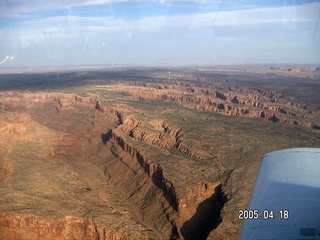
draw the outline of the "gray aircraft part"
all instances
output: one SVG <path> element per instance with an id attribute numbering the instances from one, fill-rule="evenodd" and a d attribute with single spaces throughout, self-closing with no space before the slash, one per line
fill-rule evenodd
<path id="1" fill-rule="evenodd" d="M 320 239 L 320 148 L 295 148 L 272 152 L 262 157 L 260 169 L 253 190 L 248 208 L 239 211 L 239 218 L 244 220 L 239 239 L 242 240 L 263 240 L 267 240 L 301 239 L 316 240 Z"/>

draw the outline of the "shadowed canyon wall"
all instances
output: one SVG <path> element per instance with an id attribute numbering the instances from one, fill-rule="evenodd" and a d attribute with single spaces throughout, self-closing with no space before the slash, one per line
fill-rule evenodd
<path id="1" fill-rule="evenodd" d="M 129 205 L 119 207 L 128 211 L 133 219 L 144 226 L 145 237 L 165 239 L 183 237 L 180 230 L 182 226 L 194 213 L 198 205 L 206 199 L 215 199 L 216 192 L 214 188 L 199 188 L 196 192 L 190 193 L 189 199 L 200 196 L 198 200 L 190 202 L 183 196 L 178 196 L 173 182 L 165 175 L 161 165 L 146 157 L 138 148 L 127 142 L 126 137 L 163 149 L 174 147 L 186 155 L 197 157 L 197 153 L 183 143 L 179 136 L 182 129 L 174 127 L 164 121 L 159 122 L 159 130 L 156 134 L 139 128 L 141 123 L 133 118 L 127 117 L 118 111 L 100 104 L 97 109 L 97 100 L 93 98 L 84 98 L 70 94 L 24 94 L 9 92 L 3 100 L 3 109 L 8 112 L 27 114 L 30 124 L 41 124 L 44 128 L 48 128 L 56 134 L 62 133 L 67 135 L 69 140 L 65 139 L 66 148 L 57 140 L 58 147 L 60 152 L 66 152 L 72 155 L 65 155 L 82 162 L 79 158 L 82 154 L 75 147 L 79 145 L 85 146 L 86 156 L 101 159 L 99 163 L 91 160 L 104 174 L 108 182 L 113 184 L 120 191 L 120 197 Z M 51 218 L 43 213 L 39 216 L 22 212 L 1 212 L 0 219 L 1 236 L 8 239 L 22 238 L 37 239 L 63 239 L 67 238 L 74 239 L 134 239 L 134 234 L 131 236 L 121 235 L 118 230 L 103 224 L 100 219 L 97 224 L 93 216 L 72 215 L 68 216 Z M 114 157 L 96 155 L 100 152 L 104 152 L 104 148 L 111 151 Z M 93 187 L 81 186 L 80 191 L 92 192 L 96 191 Z M 50 157 L 62 156 L 53 150 Z M 16 136 L 20 138 L 27 137 L 26 132 Z M 96 149 L 100 151 L 90 153 L 90 149 Z M 66 158 L 65 164 L 73 166 Z M 216 216 L 220 216 L 220 211 L 215 211 Z M 104 129 L 110 129 L 104 134 Z M 204 195 L 200 192 L 208 192 Z M 103 142 L 103 146 L 98 145 Z"/>

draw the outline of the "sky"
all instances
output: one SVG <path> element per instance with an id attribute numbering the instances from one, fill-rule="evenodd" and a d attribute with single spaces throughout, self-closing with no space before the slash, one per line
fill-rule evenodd
<path id="1" fill-rule="evenodd" d="M 320 1 L 308 0 L 189 0 L 168 1 L 164 0 L 143 1 L 107 0 L 0 0 L 0 69 L 69 66 L 161 65 L 214 65 L 237 64 L 320 64 Z"/>

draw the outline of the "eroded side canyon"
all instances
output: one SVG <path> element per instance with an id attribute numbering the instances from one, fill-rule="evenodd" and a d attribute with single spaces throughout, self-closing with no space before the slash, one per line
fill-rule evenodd
<path id="1" fill-rule="evenodd" d="M 175 148 L 183 155 L 196 158 L 202 157 L 178 136 L 183 130 L 165 121 L 152 120 L 153 129 L 149 130 L 140 128 L 142 123 L 112 108 L 103 105 L 96 107 L 97 99 L 80 97 L 73 94 L 25 94 L 7 91 L 2 98 L 1 130 L 2 140 L 1 185 L 2 203 L 0 220 L 1 236 L 5 238 L 40 239 L 51 238 L 62 239 L 66 238 L 77 239 L 129 239 L 158 238 L 162 239 L 187 237 L 189 233 L 184 229 L 197 228 L 196 223 L 199 219 L 203 226 L 214 219 L 215 223 L 208 223 L 206 236 L 221 220 L 220 212 L 227 199 L 223 194 L 220 182 L 193 184 L 182 178 L 171 180 L 162 167 L 159 158 L 148 157 L 149 152 L 143 150 L 150 145 L 165 156 L 169 148 Z M 213 216 L 205 216 L 203 208 L 208 210 L 215 209 Z M 146 144 L 140 150 L 136 143 Z"/>
<path id="2" fill-rule="evenodd" d="M 132 82 L 126 83 L 122 86 L 105 87 L 106 89 L 127 92 L 133 95 L 136 100 L 146 100 L 159 99 L 165 101 L 174 102 L 194 109 L 208 111 L 217 112 L 225 115 L 234 116 L 239 116 L 251 118 L 259 118 L 267 121 L 298 125 L 304 127 L 320 130 L 319 115 L 319 109 L 315 106 L 308 105 L 296 102 L 291 99 L 283 98 L 281 93 L 274 91 L 261 89 L 253 87 L 227 87 L 223 86 L 199 84 L 176 81 L 172 81 L 171 85 L 167 83 L 159 84 L 154 83 Z"/>
<path id="3" fill-rule="evenodd" d="M 169 73 L 165 71 L 135 71 L 69 72 L 58 75 L 49 73 L 28 75 L 30 82 L 20 81 L 20 75 L 7 76 L 0 95 L 0 238 L 9 239 L 182 239 L 236 239 L 242 223 L 238 218 L 238 210 L 246 208 L 262 155 L 275 150 L 293 147 L 319 147 L 320 141 L 319 135 L 320 115 L 316 92 L 317 84 L 314 77 L 301 82 L 290 76 L 282 77 L 282 89 L 276 90 L 279 85 L 272 85 L 280 76 L 261 73 L 239 74 L 240 69 L 233 75 L 228 72 L 224 75 L 207 69 L 186 73 L 176 69 Z M 303 96 L 310 86 L 314 86 L 312 101 L 304 101 L 285 95 L 287 84 L 297 84 L 304 89 L 299 96 Z M 17 88 L 22 91 L 8 91 Z M 16 85 L 11 89 L 12 80 Z"/>

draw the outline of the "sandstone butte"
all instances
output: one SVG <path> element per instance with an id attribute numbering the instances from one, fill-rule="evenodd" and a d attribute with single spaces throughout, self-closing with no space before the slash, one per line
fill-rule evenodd
<path id="1" fill-rule="evenodd" d="M 0 202 L 0 239 L 170 239 L 184 238 L 189 239 L 236 239 L 242 223 L 237 220 L 236 208 L 246 206 L 251 186 L 239 186 L 240 182 L 230 185 L 230 179 L 237 168 L 229 168 L 220 179 L 205 182 L 187 175 L 198 174 L 197 166 L 189 158 L 202 160 L 208 158 L 210 154 L 196 148 L 183 137 L 184 131 L 181 127 L 172 124 L 166 120 L 153 119 L 146 128 L 145 123 L 115 108 L 99 103 L 97 98 L 58 93 L 33 93 L 3 92 L 1 100 L 0 129 Z M 98 86 L 111 91 L 124 91 L 132 94 L 134 98 L 142 101 L 155 99 L 177 103 L 189 108 L 215 112 L 225 115 L 238 116 L 304 127 L 315 131 L 319 130 L 319 120 L 313 116 L 316 109 L 280 98 L 279 93 L 252 88 L 236 88 L 223 91 L 200 85 L 185 84 L 178 82 L 174 85 L 131 82 L 112 86 Z M 226 194 L 228 188 L 242 188 L 246 196 L 233 199 Z M 173 151 L 182 156 L 174 161 L 167 153 Z M 213 175 L 218 173 L 218 169 L 211 169 Z M 231 201 L 236 201 L 237 206 L 231 207 Z M 168 159 L 159 160 L 156 155 Z M 204 166 L 201 172 L 208 168 Z"/>

